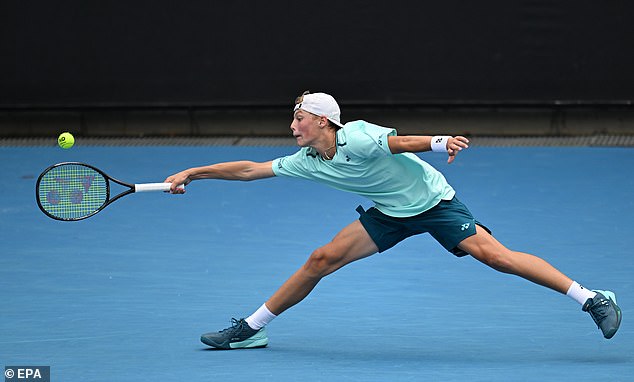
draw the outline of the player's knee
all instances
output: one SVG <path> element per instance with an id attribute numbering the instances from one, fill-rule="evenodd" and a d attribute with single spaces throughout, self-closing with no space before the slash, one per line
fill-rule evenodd
<path id="1" fill-rule="evenodd" d="M 312 277 L 323 277 L 337 269 L 335 265 L 337 262 L 337 255 L 326 247 L 322 247 L 317 249 L 312 253 L 303 267 L 305 272 Z"/>

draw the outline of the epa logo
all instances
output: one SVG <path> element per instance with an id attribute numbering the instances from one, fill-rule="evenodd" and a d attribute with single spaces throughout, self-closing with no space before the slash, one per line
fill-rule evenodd
<path id="1" fill-rule="evenodd" d="M 34 381 L 41 382 L 50 382 L 50 366 L 6 366 L 5 369 L 5 382 L 9 381 L 14 382 L 30 382 Z"/>

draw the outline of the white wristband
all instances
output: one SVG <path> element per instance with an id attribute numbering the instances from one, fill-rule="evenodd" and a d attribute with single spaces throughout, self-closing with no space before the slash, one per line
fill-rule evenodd
<path id="1" fill-rule="evenodd" d="M 433 152 L 448 152 L 447 147 L 447 143 L 450 137 L 451 136 L 433 136 L 431 142 L 431 148 Z"/>

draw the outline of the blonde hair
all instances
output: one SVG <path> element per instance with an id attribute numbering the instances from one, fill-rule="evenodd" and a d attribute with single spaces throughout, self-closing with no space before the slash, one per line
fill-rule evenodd
<path id="1" fill-rule="evenodd" d="M 310 94 L 310 91 L 308 90 L 306 90 L 299 96 L 295 99 L 295 105 L 300 104 L 302 101 L 303 103 L 303 97 L 308 94 Z"/>

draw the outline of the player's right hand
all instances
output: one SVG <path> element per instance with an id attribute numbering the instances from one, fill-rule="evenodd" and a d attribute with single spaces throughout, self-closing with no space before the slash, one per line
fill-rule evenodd
<path id="1" fill-rule="evenodd" d="M 164 182 L 167 183 L 172 183 L 170 189 L 170 193 L 175 194 L 182 194 L 186 192 L 184 187 L 178 187 L 182 185 L 187 186 L 191 181 L 187 172 L 188 171 L 182 171 L 166 178 Z"/>

